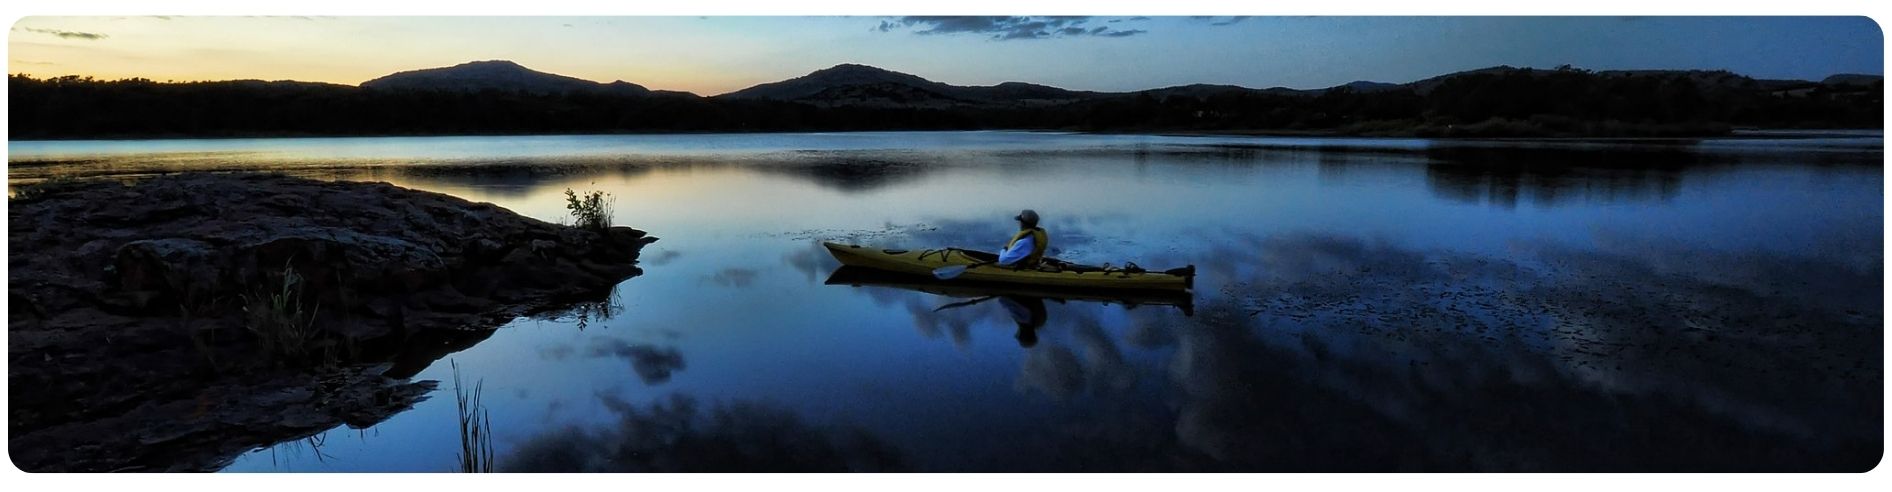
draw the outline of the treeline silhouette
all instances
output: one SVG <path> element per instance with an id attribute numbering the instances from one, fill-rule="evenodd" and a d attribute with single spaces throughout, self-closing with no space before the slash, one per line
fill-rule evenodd
<path id="1" fill-rule="evenodd" d="M 1056 104 L 846 105 L 668 95 L 637 96 L 590 92 L 543 94 L 490 90 L 478 92 L 367 89 L 334 84 L 246 81 L 164 83 L 143 79 L 105 80 L 71 76 L 41 79 L 20 75 L 9 76 L 11 139 L 216 136 L 505 134 L 649 132 L 1018 129 L 1197 132 L 1234 131 L 1297 131 L 1369 135 L 1465 136 L 1678 136 L 1723 134 L 1735 127 L 1788 128 L 1881 128 L 1883 80 L 1864 85 L 1757 80 L 1725 72 L 1604 73 L 1562 68 L 1554 70 L 1518 69 L 1472 72 L 1385 88 L 1355 90 L 1345 86 L 1323 91 L 1272 91 L 1237 89 L 1161 90 L 1105 95 Z"/>

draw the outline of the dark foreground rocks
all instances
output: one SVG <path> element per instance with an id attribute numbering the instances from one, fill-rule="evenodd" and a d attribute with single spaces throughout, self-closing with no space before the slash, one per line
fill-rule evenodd
<path id="1" fill-rule="evenodd" d="M 370 426 L 422 400 L 435 383 L 406 380 L 435 360 L 484 339 L 507 320 L 602 298 L 618 282 L 641 273 L 635 262 L 641 247 L 655 239 L 627 226 L 597 231 L 546 223 L 495 206 L 381 183 L 324 182 L 270 175 L 194 175 L 158 177 L 131 184 L 97 180 L 48 186 L 9 202 L 9 454 L 15 465 L 26 471 L 217 470 L 248 449 L 309 436 L 338 425 Z"/>

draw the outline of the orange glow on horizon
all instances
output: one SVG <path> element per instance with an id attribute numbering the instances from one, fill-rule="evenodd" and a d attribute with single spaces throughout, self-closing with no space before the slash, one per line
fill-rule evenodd
<path id="1" fill-rule="evenodd" d="M 441 67 L 482 60 L 508 59 L 534 70 L 606 83 L 622 79 L 655 90 L 687 91 L 706 96 L 730 92 L 774 78 L 733 73 L 729 68 L 676 53 L 660 53 L 661 43 L 639 43 L 639 37 L 677 36 L 674 28 L 603 28 L 557 40 L 543 33 L 573 30 L 562 26 L 581 21 L 546 18 L 328 18 L 307 20 L 287 17 L 27 17 L 10 28 L 8 74 L 48 78 L 72 75 L 106 79 L 142 78 L 164 82 L 240 80 L 290 80 L 352 85 L 396 72 Z M 679 18 L 601 19 L 611 21 L 676 24 Z M 389 30 L 400 32 L 398 42 L 366 35 Z M 797 76 L 822 67 L 807 67 L 775 79 Z M 569 46 L 612 46 L 575 53 Z M 720 49 L 713 41 L 697 44 L 698 49 Z M 389 43 L 401 45 L 399 50 L 386 49 Z"/>

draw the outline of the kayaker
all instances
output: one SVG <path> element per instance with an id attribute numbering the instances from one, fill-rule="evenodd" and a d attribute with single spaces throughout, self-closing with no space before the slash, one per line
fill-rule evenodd
<path id="1" fill-rule="evenodd" d="M 1027 208 L 1014 217 L 1020 224 L 1020 231 L 1013 236 L 999 254 L 997 265 L 1015 268 L 1035 268 L 1043 258 L 1048 245 L 1048 234 L 1040 227 L 1038 213 Z"/>

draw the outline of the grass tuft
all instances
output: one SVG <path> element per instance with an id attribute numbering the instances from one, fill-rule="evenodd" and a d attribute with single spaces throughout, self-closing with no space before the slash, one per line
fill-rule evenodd
<path id="1" fill-rule="evenodd" d="M 244 297 L 244 309 L 247 319 L 246 328 L 256 337 L 264 352 L 283 361 L 303 361 L 312 353 L 318 333 L 314 324 L 319 305 L 305 312 L 302 300 L 302 277 L 290 266 L 285 264 L 280 288 L 273 292 L 262 292 Z"/>

